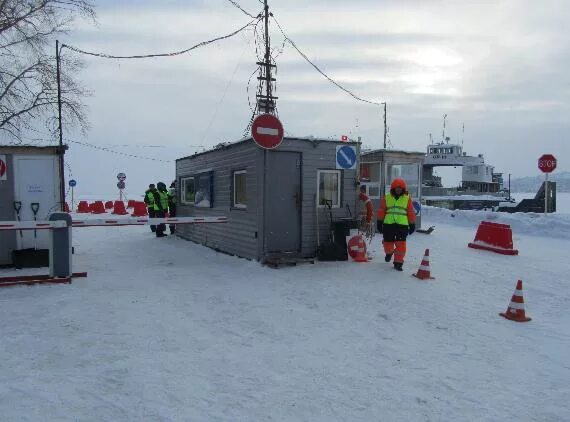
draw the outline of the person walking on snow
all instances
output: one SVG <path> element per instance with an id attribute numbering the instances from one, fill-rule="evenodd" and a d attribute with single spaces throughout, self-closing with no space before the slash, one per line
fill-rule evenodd
<path id="1" fill-rule="evenodd" d="M 403 271 L 403 265 L 406 252 L 406 238 L 415 231 L 415 225 L 416 217 L 411 197 L 407 191 L 407 187 L 405 181 L 400 178 L 395 178 L 391 185 L 390 192 L 382 198 L 378 212 L 377 230 L 383 234 L 383 242 L 385 254 L 385 261 L 389 263 L 394 255 L 394 268 L 399 271 Z"/>
<path id="2" fill-rule="evenodd" d="M 156 218 L 165 218 L 168 211 L 168 194 L 166 186 L 162 181 L 157 184 L 157 190 L 153 192 L 154 198 L 154 212 Z M 168 236 L 163 232 L 167 229 L 165 224 L 159 224 L 156 229 L 156 237 L 163 237 Z"/>
<path id="3" fill-rule="evenodd" d="M 156 188 L 154 184 L 150 184 L 149 189 L 145 191 L 144 201 L 146 205 L 149 217 L 149 218 L 153 218 L 155 217 L 154 206 L 155 197 L 154 199 L 154 193 L 156 190 Z M 156 228 L 155 224 L 150 226 L 152 233 L 156 232 Z"/>

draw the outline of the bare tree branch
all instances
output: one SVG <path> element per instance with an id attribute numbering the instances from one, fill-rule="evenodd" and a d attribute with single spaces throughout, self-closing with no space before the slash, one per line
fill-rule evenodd
<path id="1" fill-rule="evenodd" d="M 34 131 L 43 125 L 52 132 L 57 128 L 57 87 L 55 53 L 54 49 L 56 37 L 67 33 L 71 28 L 76 18 L 80 16 L 95 21 L 95 15 L 92 3 L 86 0 L 0 0 L 0 133 L 15 141 L 20 141 L 27 136 L 29 131 Z M 83 63 L 75 57 L 61 55 L 62 117 L 66 125 L 72 125 L 86 132 L 88 125 L 85 106 L 83 100 L 89 93 L 77 83 L 76 76 Z"/>

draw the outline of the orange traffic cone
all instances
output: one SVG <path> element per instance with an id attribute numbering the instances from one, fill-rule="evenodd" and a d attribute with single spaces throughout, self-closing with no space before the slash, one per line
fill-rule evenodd
<path id="1" fill-rule="evenodd" d="M 531 318 L 525 315 L 524 302 L 522 286 L 522 280 L 518 280 L 515 291 L 512 296 L 511 301 L 508 307 L 506 312 L 498 314 L 502 316 L 507 319 L 518 322 L 526 322 L 531 321 Z"/>
<path id="2" fill-rule="evenodd" d="M 435 278 L 431 277 L 429 265 L 429 249 L 426 249 L 418 271 L 415 275 L 414 273 L 413 276 L 421 280 L 424 280 L 433 279 Z"/>

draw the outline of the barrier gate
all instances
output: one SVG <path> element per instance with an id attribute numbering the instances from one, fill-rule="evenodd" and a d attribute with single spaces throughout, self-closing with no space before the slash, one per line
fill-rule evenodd
<path id="1" fill-rule="evenodd" d="M 77 220 L 73 220 L 69 214 L 60 212 L 51 214 L 48 221 L 0 221 L 0 231 L 15 230 L 50 230 L 51 234 L 50 238 L 49 275 L 5 277 L 0 279 L 0 287 L 26 284 L 49 283 L 71 283 L 72 278 L 79 277 L 86 277 L 87 273 L 72 273 L 72 252 L 71 229 L 82 227 L 131 226 L 170 224 L 219 224 L 228 222 L 227 217 L 180 217 L 158 218 L 137 218 L 133 217 L 117 219 L 109 218 Z"/>

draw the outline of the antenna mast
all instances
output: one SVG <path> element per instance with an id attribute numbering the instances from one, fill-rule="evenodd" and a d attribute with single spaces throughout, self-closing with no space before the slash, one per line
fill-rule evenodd
<path id="1" fill-rule="evenodd" d="M 257 95 L 257 102 L 258 110 L 264 113 L 275 114 L 275 100 L 278 98 L 273 96 L 273 83 L 276 80 L 271 75 L 272 68 L 276 68 L 276 65 L 271 63 L 271 54 L 269 34 L 269 8 L 267 0 L 264 0 L 264 19 L 265 29 L 264 33 L 265 51 L 264 61 L 255 63 L 260 66 L 260 74 L 258 78 L 260 85 L 259 93 Z M 263 93 L 263 84 L 265 89 L 265 93 Z"/>
<path id="2" fill-rule="evenodd" d="M 383 148 L 386 149 L 387 149 L 387 103 L 385 102 L 381 103 L 384 105 L 384 131 Z"/>
<path id="3" fill-rule="evenodd" d="M 444 114 L 443 119 L 443 126 L 442 139 L 442 143 L 445 142 L 445 138 L 446 122 L 447 114 Z"/>

